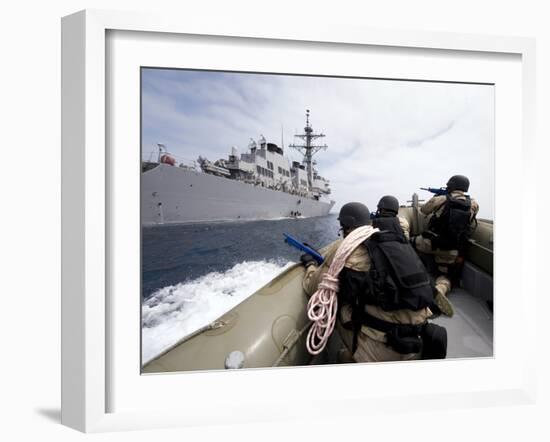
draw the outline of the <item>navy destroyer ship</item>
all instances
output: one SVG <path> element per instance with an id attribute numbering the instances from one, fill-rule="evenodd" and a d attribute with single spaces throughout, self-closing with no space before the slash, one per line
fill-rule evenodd
<path id="1" fill-rule="evenodd" d="M 179 164 L 163 144 L 158 144 L 158 161 L 142 161 L 141 196 L 141 216 L 143 225 L 213 221 L 276 219 L 288 217 L 313 217 L 327 215 L 335 202 L 330 199 L 330 182 L 319 174 L 315 167 L 314 155 L 321 150 L 326 150 L 328 145 L 314 145 L 315 139 L 324 138 L 324 134 L 314 132 L 309 120 L 309 110 L 307 110 L 304 133 L 295 135 L 302 143 L 288 145 L 303 155 L 303 162 L 291 161 L 284 155 L 284 148 L 269 142 L 261 135 L 258 141 L 251 139 L 246 153 L 239 154 L 236 147 L 232 147 L 228 159 L 220 159 L 213 162 L 201 156 L 191 164 Z"/>

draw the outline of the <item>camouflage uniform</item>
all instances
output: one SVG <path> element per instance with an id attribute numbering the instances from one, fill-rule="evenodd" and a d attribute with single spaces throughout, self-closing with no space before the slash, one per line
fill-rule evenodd
<path id="1" fill-rule="evenodd" d="M 357 349 L 352 358 L 357 362 L 393 361 L 419 359 L 421 353 L 400 354 L 387 345 L 385 333 L 363 325 L 358 336 Z M 373 316 L 388 322 L 404 324 L 422 324 L 433 314 L 428 307 L 415 311 L 402 309 L 389 312 L 373 305 L 366 305 L 366 312 Z M 325 260 L 321 266 L 311 265 L 307 267 L 303 282 L 303 287 L 307 295 L 311 296 L 317 289 L 323 275 L 328 269 L 342 240 L 338 240 L 329 246 Z M 365 245 L 359 245 L 346 260 L 345 267 L 356 271 L 367 272 L 370 268 L 370 259 Z M 350 350 L 352 346 L 353 332 L 342 325 L 351 322 L 351 305 L 339 305 L 337 328 L 341 338 Z"/>
<path id="2" fill-rule="evenodd" d="M 439 273 L 442 273 L 436 278 L 435 285 L 437 291 L 445 297 L 451 289 L 451 282 L 447 275 L 448 271 L 448 266 L 454 264 L 459 254 L 458 250 L 452 250 L 432 249 L 432 243 L 430 239 L 419 235 L 414 240 L 414 245 L 417 251 L 426 254 L 433 255 Z M 447 200 L 446 195 L 436 195 L 426 202 L 420 209 L 424 215 L 440 216 L 444 209 L 444 205 Z M 472 197 L 471 202 L 471 219 L 472 221 L 479 210 L 479 204 Z M 459 190 L 455 190 L 450 193 L 451 197 L 462 200 L 466 200 L 465 192 Z"/>
<path id="3" fill-rule="evenodd" d="M 410 236 L 410 227 L 409 223 L 404 217 L 398 216 L 397 216 L 400 225 L 403 231 L 404 235 L 407 240 L 409 240 Z"/>

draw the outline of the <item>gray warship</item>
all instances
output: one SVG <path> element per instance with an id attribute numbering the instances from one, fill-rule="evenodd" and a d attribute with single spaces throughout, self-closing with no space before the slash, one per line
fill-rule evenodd
<path id="1" fill-rule="evenodd" d="M 313 132 L 307 109 L 304 133 L 295 135 L 303 143 L 288 145 L 303 155 L 303 162 L 291 161 L 284 155 L 284 148 L 269 142 L 262 136 L 257 140 L 250 139 L 246 153 L 239 154 L 237 148 L 233 146 L 227 159 L 220 159 L 213 162 L 201 156 L 193 163 L 178 165 L 174 156 L 169 153 L 165 145 L 158 144 L 158 161 L 143 161 L 141 183 L 141 216 L 143 225 L 153 225 L 190 222 L 274 219 L 290 217 L 313 217 L 327 215 L 335 202 L 330 199 L 330 182 L 319 174 L 315 167 L 314 155 L 321 150 L 326 150 L 328 145 L 314 145 L 314 141 L 326 135 Z"/>

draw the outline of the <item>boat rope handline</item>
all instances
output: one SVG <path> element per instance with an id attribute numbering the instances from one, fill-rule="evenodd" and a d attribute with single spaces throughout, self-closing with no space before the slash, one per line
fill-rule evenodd
<path id="1" fill-rule="evenodd" d="M 356 228 L 348 235 L 344 239 L 338 248 L 328 271 L 324 274 L 316 292 L 312 295 L 308 302 L 307 311 L 308 317 L 313 323 L 307 335 L 306 344 L 308 352 L 313 355 L 316 355 L 323 351 L 335 327 L 337 310 L 338 310 L 337 297 L 339 286 L 339 282 L 338 277 L 345 264 L 347 259 L 356 248 L 374 233 L 380 230 L 368 225 Z"/>
<path id="2" fill-rule="evenodd" d="M 292 339 L 283 346 L 284 349 L 272 366 L 275 367 L 279 366 L 280 364 L 288 354 L 293 347 L 300 338 L 311 325 L 313 325 L 309 321 L 303 328 L 298 331 Z"/>

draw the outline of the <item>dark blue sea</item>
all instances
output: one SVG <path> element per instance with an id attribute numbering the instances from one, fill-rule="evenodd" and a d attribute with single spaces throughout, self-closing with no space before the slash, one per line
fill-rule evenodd
<path id="1" fill-rule="evenodd" d="M 299 219 L 286 219 L 263 221 L 209 223 L 153 226 L 144 228 L 142 232 L 142 293 L 145 300 L 158 289 L 193 279 L 212 272 L 223 272 L 244 261 L 266 261 L 280 263 L 299 260 L 300 252 L 284 242 L 283 232 L 289 234 L 303 242 L 319 248 L 337 239 L 339 226 L 336 213 L 322 217 Z"/>
<path id="2" fill-rule="evenodd" d="M 306 242 L 315 248 L 320 248 L 337 239 L 339 227 L 336 213 L 323 217 L 300 219 L 285 219 L 265 221 L 203 223 L 197 224 L 166 225 L 142 228 L 142 355 L 144 363 L 183 337 L 216 319 L 244 300 L 292 264 L 299 261 L 301 252 L 285 243 L 283 233 L 289 234 L 302 242 Z"/>

